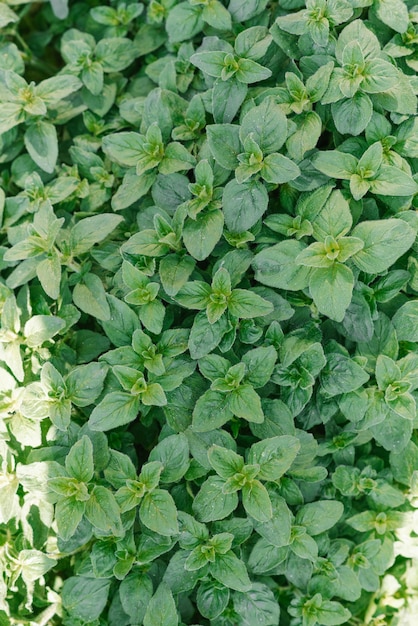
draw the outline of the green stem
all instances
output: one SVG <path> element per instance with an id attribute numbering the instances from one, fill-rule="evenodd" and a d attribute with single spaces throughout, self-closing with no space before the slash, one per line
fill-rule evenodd
<path id="1" fill-rule="evenodd" d="M 14 31 L 13 35 L 17 40 L 22 48 L 26 53 L 28 56 L 28 61 L 32 59 L 33 55 L 33 54 L 30 48 L 21 36 L 17 31 Z"/>

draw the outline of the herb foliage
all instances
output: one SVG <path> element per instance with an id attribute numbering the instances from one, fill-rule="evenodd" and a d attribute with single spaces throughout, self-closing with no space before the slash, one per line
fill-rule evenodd
<path id="1" fill-rule="evenodd" d="M 93 1 L 37 3 L 8 0 L 0 4 L 0 377 L 1 540 L 0 624 L 52 626 L 326 626 L 366 624 L 395 626 L 414 602 L 418 493 L 418 245 L 418 232 L 417 11 L 411 0 L 205 0 Z"/>

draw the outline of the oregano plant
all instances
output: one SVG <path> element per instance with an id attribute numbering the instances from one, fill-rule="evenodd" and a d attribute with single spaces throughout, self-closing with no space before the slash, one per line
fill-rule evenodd
<path id="1" fill-rule="evenodd" d="M 418 234 L 417 9 L 411 0 L 94 0 L 4 1 L 0 11 L 0 626 L 401 626 L 418 615 L 417 553 L 418 515 Z"/>

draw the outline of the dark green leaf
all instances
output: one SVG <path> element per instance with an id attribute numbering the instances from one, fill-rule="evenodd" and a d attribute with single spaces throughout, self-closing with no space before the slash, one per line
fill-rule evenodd
<path id="1" fill-rule="evenodd" d="M 110 581 L 101 579 L 97 580 L 80 576 L 75 576 L 67 579 L 64 583 L 62 591 L 62 597 L 63 605 L 70 615 L 87 622 L 91 622 L 95 620 L 99 617 L 106 605 L 108 597 L 110 585 Z"/>
<path id="2" fill-rule="evenodd" d="M 296 524 L 304 526 L 309 534 L 315 536 L 333 527 L 340 519 L 344 511 L 344 507 L 341 502 L 334 500 L 324 500 L 311 503 L 304 505 L 298 512 L 296 516 Z"/>
<path id="3" fill-rule="evenodd" d="M 149 602 L 147 610 L 143 622 L 144 626 L 178 626 L 179 622 L 176 607 L 172 593 L 166 583 L 162 582 L 158 587 L 155 593 Z"/>
<path id="4" fill-rule="evenodd" d="M 228 183 L 224 189 L 223 198 L 223 207 L 226 225 L 231 232 L 242 232 L 252 227 L 260 219 L 267 209 L 268 201 L 268 195 L 265 187 L 260 181 L 251 181 L 240 184 L 234 180 Z"/>
<path id="5" fill-rule="evenodd" d="M 238 161 L 237 156 L 241 151 L 241 144 L 239 136 L 239 126 L 227 123 L 211 125 L 206 127 L 209 147 L 212 154 L 217 163 L 226 169 L 233 170 L 238 166 Z"/>
<path id="6" fill-rule="evenodd" d="M 128 393 L 115 391 L 108 394 L 103 399 L 94 409 L 89 420 L 89 427 L 93 430 L 106 431 L 126 424 L 134 420 L 138 415 L 140 404 L 140 398 L 137 396 L 132 396 Z"/>
<path id="7" fill-rule="evenodd" d="M 224 480 L 218 476 L 210 476 L 203 484 L 193 501 L 193 509 L 199 521 L 206 522 L 223 519 L 227 517 L 234 511 L 238 504 L 238 497 L 236 493 L 225 494 L 223 491 Z"/>
<path id="8" fill-rule="evenodd" d="M 228 587 L 237 591 L 246 592 L 251 588 L 251 583 L 245 566 L 243 562 L 235 556 L 234 552 L 230 551 L 225 554 L 221 554 L 217 555 L 215 562 L 210 565 L 210 573 L 215 579 L 227 587 Z"/>
<path id="9" fill-rule="evenodd" d="M 140 508 L 140 517 L 143 524 L 148 528 L 161 535 L 170 536 L 178 533 L 177 516 L 177 512 L 175 504 L 171 496 L 167 491 L 160 489 L 155 489 L 143 497 Z"/>

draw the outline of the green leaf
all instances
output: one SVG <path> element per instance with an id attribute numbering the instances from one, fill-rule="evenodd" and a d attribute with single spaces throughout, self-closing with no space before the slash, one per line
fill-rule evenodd
<path id="1" fill-rule="evenodd" d="M 334 526 L 339 520 L 343 514 L 344 510 L 344 506 L 341 502 L 334 500 L 324 500 L 310 503 L 303 506 L 297 513 L 295 523 L 304 526 L 309 535 L 315 536 L 328 530 Z"/>
<path id="2" fill-rule="evenodd" d="M 85 87 L 90 91 L 93 96 L 99 96 L 103 90 L 104 86 L 104 75 L 103 68 L 101 64 L 97 62 L 92 62 L 88 67 L 84 67 L 81 74 L 82 81 Z"/>
<path id="3" fill-rule="evenodd" d="M 205 309 L 208 303 L 211 292 L 211 287 L 202 281 L 194 281 L 185 284 L 183 288 L 176 294 L 176 301 L 183 306 L 189 309 L 195 309 L 200 310 Z"/>
<path id="4" fill-rule="evenodd" d="M 79 501 L 73 497 L 63 499 L 58 502 L 55 507 L 55 516 L 59 535 L 64 541 L 68 541 L 75 533 L 83 517 L 85 510 L 86 502 Z"/>
<path id="5" fill-rule="evenodd" d="M 258 60 L 265 55 L 272 41 L 272 38 L 266 27 L 260 26 L 253 26 L 240 32 L 236 38 L 234 46 L 236 53 L 240 56 L 254 60 Z"/>
<path id="6" fill-rule="evenodd" d="M 4 102 L 1 109 L 0 114 L 0 133 L 3 134 L 7 132 L 24 121 L 24 116 L 25 114 L 23 109 L 22 104 L 13 102 Z"/>
<path id="7" fill-rule="evenodd" d="M 162 535 L 167 536 L 178 534 L 177 511 L 173 498 L 167 491 L 160 489 L 154 489 L 143 497 L 140 508 L 140 517 L 142 522 L 146 527 L 155 532 Z"/>
<path id="8" fill-rule="evenodd" d="M 277 153 L 273 153 L 265 157 L 260 173 L 263 179 L 268 183 L 281 184 L 291 181 L 298 177 L 301 173 L 299 167 L 289 158 Z"/>
<path id="9" fill-rule="evenodd" d="M 414 397 L 409 393 L 403 393 L 392 399 L 387 400 L 387 404 L 393 412 L 407 420 L 414 420 L 416 416 L 416 402 Z"/>
<path id="10" fill-rule="evenodd" d="M 375 177 L 369 181 L 371 192 L 386 196 L 411 196 L 417 193 L 418 189 L 417 184 L 413 178 L 399 168 L 385 165 L 383 165 Z"/>
<path id="11" fill-rule="evenodd" d="M 68 612 L 74 618 L 87 622 L 92 622 L 98 619 L 105 607 L 107 602 L 111 582 L 110 580 L 89 578 L 82 576 L 71 576 L 65 580 L 61 593 L 63 606 Z"/>
<path id="12" fill-rule="evenodd" d="M 197 432 L 206 432 L 214 430 L 220 427 L 231 419 L 233 415 L 229 405 L 228 396 L 222 393 L 215 391 L 208 390 L 199 398 L 193 411 L 193 429 Z"/>
<path id="13" fill-rule="evenodd" d="M 136 173 L 135 168 L 130 168 L 124 176 L 122 183 L 112 198 L 111 207 L 116 211 L 122 210 L 130 206 L 135 202 L 147 194 L 154 182 L 156 177 L 156 171 L 146 172 L 139 177 Z"/>
<path id="14" fill-rule="evenodd" d="M 287 289 L 293 291 L 298 291 L 307 287 L 309 283 L 310 268 L 296 265 L 295 259 L 301 251 L 305 248 L 304 244 L 293 239 L 289 239 L 281 242 L 273 246 L 266 248 L 255 256 L 252 265 L 255 271 L 255 279 L 263 284 L 281 289 Z"/>
<path id="15" fill-rule="evenodd" d="M 234 415 L 245 419 L 250 422 L 261 423 L 264 421 L 264 414 L 261 407 L 261 402 L 260 398 L 251 385 L 247 384 L 243 384 L 233 391 L 228 396 L 228 408 Z"/>
<path id="16" fill-rule="evenodd" d="M 208 355 L 199 360 L 199 369 L 202 374 L 207 378 L 213 382 L 216 378 L 224 378 L 226 375 L 230 367 L 230 362 L 226 359 L 220 356 L 213 354 Z"/>
<path id="17" fill-rule="evenodd" d="M 252 626 L 257 623 L 260 626 L 270 626 L 274 624 L 278 624 L 280 619 L 280 607 L 276 600 L 272 591 L 267 585 L 259 582 L 254 582 L 250 590 L 245 593 L 237 592 L 234 595 L 234 609 L 240 617 L 242 626 Z"/>
<path id="18" fill-rule="evenodd" d="M 418 329 L 417 325 L 418 319 L 418 300 L 412 300 L 402 305 L 395 313 L 392 319 L 392 322 L 396 330 L 398 339 L 401 341 L 410 341 L 414 342 L 418 341 Z"/>
<path id="19" fill-rule="evenodd" d="M 157 334 L 161 333 L 164 321 L 165 313 L 165 308 L 161 301 L 155 300 L 141 306 L 139 313 L 139 318 L 142 323 L 144 327 L 152 333 Z"/>
<path id="20" fill-rule="evenodd" d="M 376 364 L 376 369 L 375 373 L 376 379 L 379 389 L 384 390 L 391 384 L 401 380 L 401 373 L 399 368 L 393 360 L 382 354 L 377 357 Z"/>
<path id="21" fill-rule="evenodd" d="M 236 473 L 241 472 L 244 465 L 244 461 L 243 458 L 232 450 L 216 445 L 212 445 L 208 451 L 208 459 L 211 466 L 221 478 L 226 479 L 233 477 Z"/>
<path id="22" fill-rule="evenodd" d="M 189 466 L 189 447 L 187 437 L 182 433 L 178 433 L 167 437 L 157 444 L 152 450 L 149 456 L 149 461 L 159 461 L 163 464 L 164 468 L 160 477 L 161 483 L 167 483 L 178 482 L 186 472 Z"/>
<path id="23" fill-rule="evenodd" d="M 73 404 L 79 407 L 83 407 L 91 405 L 101 393 L 108 370 L 108 368 L 105 364 L 92 362 L 75 368 L 67 376 L 65 382 L 67 389 L 67 396 Z"/>
<path id="24" fill-rule="evenodd" d="M 131 619 L 131 621 L 137 620 L 141 622 L 145 615 L 153 594 L 153 587 L 152 582 L 149 576 L 140 571 L 136 570 L 128 574 L 121 582 L 119 589 L 119 596 L 123 609 Z"/>
<path id="25" fill-rule="evenodd" d="M 245 484 L 242 488 L 242 499 L 243 505 L 248 515 L 259 522 L 266 522 L 272 518 L 273 512 L 271 503 L 267 489 L 259 480 L 253 480 L 250 482 Z"/>
<path id="26" fill-rule="evenodd" d="M 315 540 L 309 535 L 305 532 L 296 535 L 291 544 L 291 550 L 293 554 L 301 559 L 305 559 L 313 563 L 317 560 L 318 556 L 318 546 Z M 299 526 L 298 529 L 303 528 Z"/>
<path id="27" fill-rule="evenodd" d="M 268 97 L 259 105 L 249 110 L 243 118 L 239 132 L 242 143 L 250 133 L 265 155 L 276 152 L 282 147 L 286 140 L 287 134 L 287 120 L 281 108 L 275 101 L 274 97 Z M 241 34 L 248 33 L 247 29 Z"/>
<path id="28" fill-rule="evenodd" d="M 410 274 L 404 270 L 391 270 L 375 284 L 373 288 L 374 292 L 374 296 L 378 302 L 388 302 L 397 295 L 400 290 L 404 289 L 410 277 Z"/>
<path id="29" fill-rule="evenodd" d="M 230 124 L 236 115 L 239 109 L 246 97 L 249 86 L 232 78 L 226 82 L 220 79 L 215 82 L 212 92 L 212 100 L 213 116 L 216 124 L 221 125 Z"/>
<path id="30" fill-rule="evenodd" d="M 140 396 L 133 396 L 128 393 L 115 391 L 107 394 L 103 399 L 93 410 L 89 419 L 89 426 L 91 430 L 106 431 L 129 423 L 135 419 L 138 415 L 140 404 Z"/>
<path id="31" fill-rule="evenodd" d="M 195 261 L 188 256 L 181 256 L 178 254 L 172 254 L 162 258 L 159 268 L 161 281 L 164 289 L 169 296 L 175 296 L 187 281 L 195 266 Z"/>
<path id="32" fill-rule="evenodd" d="M 70 242 L 71 250 L 74 255 L 78 255 L 88 251 L 92 248 L 94 244 L 99 242 L 106 238 L 123 220 L 123 218 L 112 214 L 103 214 L 83 219 L 72 228 Z"/>
<path id="33" fill-rule="evenodd" d="M 301 195 L 297 203 L 296 210 L 297 215 L 301 217 L 302 219 L 314 222 L 322 210 L 332 191 L 334 187 L 334 183 L 328 183 L 322 185 L 313 191 Z M 337 205 L 342 205 L 339 201 Z"/>
<path id="34" fill-rule="evenodd" d="M 89 482 L 92 478 L 94 473 L 93 452 L 93 446 L 89 438 L 85 434 L 81 439 L 72 446 L 65 460 L 65 466 L 69 475 L 81 482 Z"/>
<path id="35" fill-rule="evenodd" d="M 399 452 L 404 450 L 411 438 L 412 430 L 412 420 L 406 419 L 393 411 L 389 411 L 389 412 L 383 421 L 370 427 L 370 431 L 378 443 L 386 450 Z"/>
<path id="36" fill-rule="evenodd" d="M 219 344 L 223 336 L 228 330 L 228 322 L 225 316 L 223 316 L 213 324 L 210 324 L 204 311 L 196 314 L 190 334 L 188 346 L 192 359 L 198 359 L 212 352 Z"/>
<path id="37" fill-rule="evenodd" d="M 165 150 L 164 155 L 159 167 L 160 174 L 167 175 L 180 171 L 191 169 L 195 164 L 195 159 L 185 147 L 180 142 L 173 142 L 168 144 Z"/>
<path id="38" fill-rule="evenodd" d="M 55 126 L 51 123 L 40 120 L 31 124 L 27 129 L 24 136 L 25 147 L 33 160 L 42 170 L 49 173 L 53 173 L 58 157 L 58 140 Z"/>
<path id="39" fill-rule="evenodd" d="M 184 245 L 191 256 L 195 259 L 199 261 L 205 260 L 212 252 L 216 245 L 222 237 L 224 222 L 224 217 L 222 211 L 214 210 L 197 215 L 196 220 L 187 219 L 182 232 Z"/>
<path id="40" fill-rule="evenodd" d="M 315 148 L 322 132 L 322 120 L 316 112 L 311 111 L 300 114 L 300 116 L 296 118 L 296 129 L 287 140 L 286 145 L 290 157 L 298 162 L 302 160 L 306 152 Z"/>
<path id="41" fill-rule="evenodd" d="M 385 60 L 376 58 L 366 62 L 364 72 L 365 76 L 361 84 L 361 89 L 367 93 L 377 93 L 386 91 L 395 85 L 398 81 L 399 73 L 396 67 Z"/>
<path id="42" fill-rule="evenodd" d="M 268 203 L 268 195 L 265 187 L 260 181 L 251 181 L 240 184 L 236 180 L 232 180 L 224 187 L 223 200 L 223 208 L 226 226 L 231 232 L 242 232 L 252 227 L 261 217 L 267 209 Z"/>
<path id="43" fill-rule="evenodd" d="M 95 50 L 95 56 L 102 66 L 104 71 L 109 73 L 122 71 L 130 65 L 137 56 L 137 52 L 130 39 L 122 37 L 113 37 L 109 38 L 102 38 L 98 43 Z"/>
<path id="44" fill-rule="evenodd" d="M 338 239 L 346 235 L 351 228 L 353 219 L 351 213 L 349 204 L 342 194 L 340 190 L 333 190 L 313 219 L 313 236 L 319 241 L 325 241 L 326 237 L 330 235 Z"/>
<path id="45" fill-rule="evenodd" d="M 328 86 L 332 72 L 334 68 L 334 61 L 330 61 L 319 67 L 306 81 L 306 90 L 310 101 L 313 103 L 320 101 L 324 94 Z"/>
<path id="46" fill-rule="evenodd" d="M 130 458 L 126 455 L 114 450 L 110 450 L 110 459 L 104 471 L 105 478 L 114 488 L 119 488 L 125 485 L 127 479 L 134 480 L 136 479 L 136 470 Z"/>
<path id="47" fill-rule="evenodd" d="M 336 47 L 336 57 L 339 62 L 342 63 L 342 54 L 346 45 L 352 41 L 356 42 L 359 44 L 365 59 L 375 57 L 379 55 L 381 51 L 381 47 L 378 39 L 372 30 L 370 30 L 362 20 L 356 19 L 345 27 L 341 32 L 338 39 Z"/>
<path id="48" fill-rule="evenodd" d="M 269 346 L 267 347 L 261 347 L 248 351 L 242 358 L 242 362 L 245 363 L 248 372 L 245 377 L 245 380 L 251 384 L 255 388 L 262 387 L 267 384 L 271 377 L 277 357 L 277 352 L 273 346 Z"/>
<path id="49" fill-rule="evenodd" d="M 228 309 L 230 313 L 236 317 L 248 319 L 267 315 L 273 311 L 273 307 L 272 303 L 255 293 L 248 290 L 240 289 L 234 289 L 228 299 Z"/>
<path id="50" fill-rule="evenodd" d="M 369 376 L 363 368 L 353 360 L 348 357 L 338 353 L 332 353 L 327 356 L 327 364 L 320 374 L 321 386 L 328 396 L 333 396 L 354 391 L 359 388 L 369 380 Z"/>
<path id="51" fill-rule="evenodd" d="M 269 521 L 262 523 L 256 522 L 254 526 L 258 534 L 266 540 L 270 544 L 279 548 L 289 545 L 291 540 L 291 525 L 293 518 L 292 514 L 285 501 L 282 497 L 270 490 L 270 498 L 273 509 L 273 516 Z M 285 553 L 283 560 L 287 557 Z M 282 556 L 280 552 L 278 556 Z"/>
<path id="52" fill-rule="evenodd" d="M 260 470 L 258 476 L 260 479 L 273 481 L 277 480 L 290 468 L 300 449 L 300 442 L 296 437 L 284 435 L 265 439 L 252 445 L 250 451 L 248 458 L 248 463 L 260 465 Z"/>
<path id="53" fill-rule="evenodd" d="M 401 0 L 378 0 L 373 7 L 377 16 L 381 21 L 392 29 L 399 33 L 403 33 L 408 29 L 409 19 L 407 7 Z"/>
<path id="54" fill-rule="evenodd" d="M 178 626 L 179 622 L 176 607 L 172 593 L 166 583 L 161 582 L 158 587 L 155 593 L 149 602 L 147 610 L 143 622 L 144 626 Z"/>
<path id="55" fill-rule="evenodd" d="M 352 231 L 352 236 L 361 239 L 364 243 L 364 247 L 351 258 L 356 266 L 363 271 L 374 274 L 382 272 L 388 268 L 401 256 L 409 249 L 415 240 L 415 232 L 405 221 L 394 218 L 385 220 L 365 221 L 358 224 Z"/>
<path id="56" fill-rule="evenodd" d="M 210 573 L 215 579 L 227 587 L 245 593 L 251 588 L 251 583 L 244 563 L 231 551 L 230 551 L 225 554 L 218 554 L 216 557 L 215 562 L 210 564 Z"/>
<path id="57" fill-rule="evenodd" d="M 124 533 L 120 516 L 120 511 L 113 493 L 105 487 L 96 484 L 92 491 L 89 499 L 86 503 L 85 515 L 92 525 L 98 529 L 108 534 L 112 534 L 116 536 L 120 536 Z"/>
<path id="58" fill-rule="evenodd" d="M 272 74 L 271 70 L 250 59 L 242 58 L 238 62 L 239 68 L 236 73 L 236 78 L 241 82 L 246 84 L 250 84 L 256 82 L 262 81 L 268 79 Z"/>
<path id="59" fill-rule="evenodd" d="M 49 257 L 40 262 L 37 266 L 36 273 L 41 284 L 48 296 L 57 301 L 60 293 L 61 271 L 61 265 L 59 257 L 57 254 L 52 253 Z"/>
<path id="60" fill-rule="evenodd" d="M 226 518 L 235 510 L 238 504 L 238 497 L 236 492 L 226 494 L 223 492 L 224 480 L 218 476 L 210 476 L 203 484 L 193 501 L 193 510 L 196 516 L 197 520 L 205 523 Z"/>
<path id="61" fill-rule="evenodd" d="M 321 606 L 317 612 L 317 616 L 319 623 L 325 626 L 335 626 L 341 624 L 345 624 L 350 619 L 351 615 L 350 611 L 348 609 L 344 608 L 342 604 L 338 602 L 326 600 L 322 602 Z"/>
<path id="62" fill-rule="evenodd" d="M 206 128 L 208 143 L 211 152 L 216 162 L 226 169 L 233 170 L 238 166 L 238 161 L 237 156 L 241 151 L 241 144 L 239 136 L 239 126 L 236 125 L 223 123 L 224 124 L 208 125 Z"/>
<path id="63" fill-rule="evenodd" d="M 202 28 L 204 23 L 202 17 L 202 10 L 200 6 L 192 6 L 187 2 L 182 2 L 170 9 L 166 23 L 166 29 L 171 43 L 176 43 L 188 40 L 198 33 Z"/>
<path id="64" fill-rule="evenodd" d="M 315 242 L 303 250 L 296 259 L 296 263 L 299 264 L 314 268 L 331 268 L 334 262 L 327 254 L 327 248 L 324 242 Z M 331 240 L 332 249 L 334 249 L 340 245 Z"/>
<path id="65" fill-rule="evenodd" d="M 187 551 L 182 550 L 175 553 L 171 559 L 164 573 L 163 580 L 169 587 L 172 593 L 176 594 L 185 592 L 189 592 L 195 587 L 197 583 L 207 571 L 206 567 L 198 569 L 186 569 L 189 565 L 189 560 L 188 553 Z"/>
<path id="66" fill-rule="evenodd" d="M 210 324 L 214 324 L 216 322 L 222 317 L 225 312 L 227 307 L 226 302 L 214 302 L 210 301 L 206 308 L 206 313 L 208 320 Z"/>
<path id="67" fill-rule="evenodd" d="M 230 593 L 228 588 L 212 580 L 210 580 L 201 582 L 197 591 L 196 601 L 198 609 L 202 615 L 208 619 L 214 619 L 220 615 L 223 612 L 227 605 L 230 597 Z"/>
<path id="68" fill-rule="evenodd" d="M 265 8 L 268 3 L 268 0 L 231 0 L 229 4 L 229 11 L 232 15 L 235 22 L 241 22 L 246 21 L 260 14 Z"/>
<path id="69" fill-rule="evenodd" d="M 342 134 L 358 136 L 363 132 L 369 123 L 373 112 L 373 105 L 368 95 L 358 91 L 353 97 L 341 100 L 332 104 L 331 107 L 332 116 L 337 130 Z"/>
<path id="70" fill-rule="evenodd" d="M 144 465 L 143 464 L 138 480 L 143 483 L 148 491 L 155 489 L 158 485 L 163 467 L 160 461 L 153 461 Z"/>
<path id="71" fill-rule="evenodd" d="M 418 448 L 414 442 L 410 441 L 405 448 L 401 451 L 395 449 L 390 454 L 390 464 L 395 480 L 405 485 L 410 486 L 413 479 L 414 472 L 415 472 L 418 465 Z"/>
<path id="72" fill-rule="evenodd" d="M 309 289 L 316 306 L 318 307 L 319 312 L 340 323 L 344 319 L 345 313 L 351 301 L 354 279 L 352 271 L 344 265 L 335 261 L 331 267 L 321 268 L 315 268 L 312 272 L 309 282 Z"/>
<path id="73" fill-rule="evenodd" d="M 69 400 L 62 400 L 57 402 L 51 403 L 49 415 L 52 423 L 60 430 L 65 431 L 69 427 L 71 420 L 71 404 Z"/>
<path id="74" fill-rule="evenodd" d="M 148 384 L 146 389 L 141 395 L 141 400 L 144 405 L 149 406 L 165 406 L 167 403 L 167 399 L 163 389 L 160 384 L 156 383 Z"/>
<path id="75" fill-rule="evenodd" d="M 352 174 L 356 172 L 358 160 L 353 155 L 335 150 L 331 150 L 329 151 L 319 152 L 314 156 L 313 161 L 315 168 L 330 177 L 349 180 Z"/>
<path id="76" fill-rule="evenodd" d="M 217 0 L 213 0 L 204 6 L 202 13 L 202 17 L 209 25 L 218 30 L 231 30 L 231 15 L 223 5 Z"/>
<path id="77" fill-rule="evenodd" d="M 381 167 L 383 158 L 383 149 L 382 145 L 380 141 L 375 141 L 377 142 L 371 144 L 363 154 L 358 163 L 358 172 L 363 168 L 366 172 L 367 170 L 369 176 L 374 176 L 378 171 Z"/>
<path id="78" fill-rule="evenodd" d="M 132 336 L 135 330 L 140 327 L 140 323 L 138 317 L 130 307 L 124 302 L 111 295 L 107 295 L 107 300 L 110 311 L 110 320 L 102 323 L 103 328 L 106 334 L 116 347 L 130 345 Z"/>
<path id="79" fill-rule="evenodd" d="M 90 315 L 100 320 L 105 321 L 110 320 L 110 311 L 102 281 L 96 274 L 88 273 L 83 278 L 83 282 L 75 285 L 73 292 L 73 302 L 81 311 Z"/>
<path id="80" fill-rule="evenodd" d="M 223 70 L 226 53 L 222 51 L 204 51 L 192 55 L 189 60 L 203 72 L 208 75 L 216 78 L 220 78 Z"/>
<path id="81" fill-rule="evenodd" d="M 352 300 L 347 310 L 344 318 L 342 324 L 345 336 L 351 337 L 356 341 L 367 341 L 371 339 L 374 331 L 372 318 L 369 304 L 364 296 L 354 289 Z"/>

